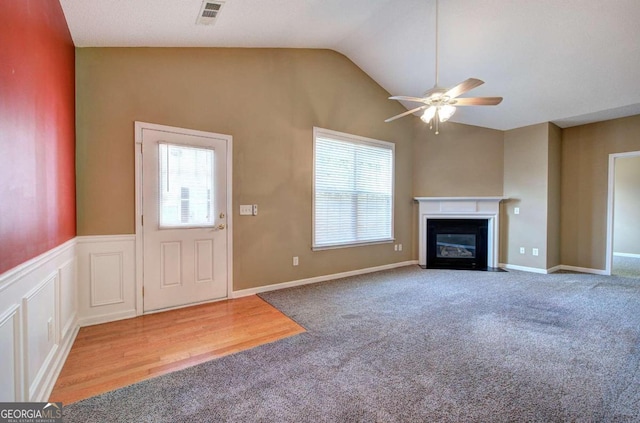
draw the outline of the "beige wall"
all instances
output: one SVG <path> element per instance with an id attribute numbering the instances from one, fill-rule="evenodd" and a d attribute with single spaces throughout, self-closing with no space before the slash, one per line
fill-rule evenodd
<path id="1" fill-rule="evenodd" d="M 547 259 L 546 268 L 549 269 L 562 264 L 560 260 L 560 215 L 561 193 L 561 165 L 562 143 L 562 130 L 551 122 L 548 126 L 548 172 L 547 176 L 548 180 L 547 184 L 548 188 L 547 197 Z"/>
<path id="2" fill-rule="evenodd" d="M 640 151 L 640 115 L 563 129 L 562 141 L 561 260 L 561 264 L 596 269 L 605 269 L 608 171 L 608 154 L 635 151 Z"/>
<path id="3" fill-rule="evenodd" d="M 614 238 L 613 251 L 619 253 L 636 254 L 640 254 L 640 156 L 622 157 L 616 158 L 615 167 L 615 189 L 614 216 Z"/>
<path id="4" fill-rule="evenodd" d="M 344 56 L 328 50 L 244 49 L 77 48 L 77 210 L 79 235 L 123 234 L 134 233 L 134 177 L 133 124 L 135 120 L 229 134 L 234 137 L 234 278 L 235 290 L 408 260 L 417 255 L 415 196 L 481 196 L 504 195 L 515 199 L 504 206 L 501 262 L 544 269 L 561 264 L 598 269 L 604 268 L 606 229 L 607 154 L 640 150 L 640 115 L 561 130 L 549 123 L 505 132 L 450 123 L 437 136 L 415 117 L 407 117 L 385 125 L 383 119 L 406 110 L 396 102 L 387 100 L 388 94 Z M 311 253 L 311 127 L 321 127 L 396 142 L 396 238 L 406 249 L 396 254 L 390 244 Z M 239 217 L 237 207 L 240 203 L 260 204 L 259 217 Z M 295 268 L 290 265 L 292 255 L 299 255 L 301 265 Z M 532 246 L 541 249 L 538 257 L 531 256 Z M 519 246 L 528 248 L 525 257 L 518 253 Z M 512 215 L 517 204 L 522 213 Z"/>
<path id="5" fill-rule="evenodd" d="M 435 135 L 428 125 L 417 118 L 412 118 L 414 126 L 413 161 L 413 195 L 417 197 L 428 196 L 501 196 L 503 189 L 503 131 L 494 130 L 450 122 L 441 126 L 439 135 Z M 413 216 L 414 228 L 413 249 L 417 258 L 418 240 L 418 208 L 416 203 Z"/>
<path id="6" fill-rule="evenodd" d="M 494 130 L 449 122 L 442 126 L 437 136 L 428 125 L 418 119 L 414 119 L 415 134 L 413 162 L 414 176 L 414 196 L 501 196 L 503 191 L 503 131 Z"/>
<path id="7" fill-rule="evenodd" d="M 344 56 L 329 50 L 279 49 L 77 48 L 77 198 L 79 235 L 129 234 L 134 232 L 134 120 L 233 135 L 234 290 L 404 261 L 415 258 L 414 249 L 405 247 L 403 252 L 394 252 L 392 244 L 311 252 L 312 183 L 312 127 L 316 126 L 396 143 L 395 234 L 398 244 L 413 245 L 412 146 L 413 130 L 411 117 L 385 124 L 383 119 L 406 110 L 399 103 L 387 100 L 389 94 Z M 239 216 L 238 204 L 258 204 L 260 212 L 257 217 Z M 293 255 L 299 256 L 300 266 L 291 267 Z"/>
<path id="8" fill-rule="evenodd" d="M 504 204 L 501 225 L 502 234 L 501 239 L 501 263 L 543 269 L 547 269 L 547 219 L 549 160 L 549 124 L 545 123 L 507 131 L 504 134 L 504 196 L 509 198 Z M 532 248 L 538 248 L 539 256 L 532 256 Z M 526 254 L 519 254 L 520 246 L 525 248 Z M 514 207 L 519 207 L 520 212 L 517 216 L 514 212 Z"/>

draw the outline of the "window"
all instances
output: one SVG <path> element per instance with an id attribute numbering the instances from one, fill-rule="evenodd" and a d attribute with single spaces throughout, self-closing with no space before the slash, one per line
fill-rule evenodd
<path id="1" fill-rule="evenodd" d="M 389 241 L 393 241 L 393 192 L 394 170 L 394 144 L 314 127 L 314 174 L 313 249 L 319 249 Z"/>
<path id="2" fill-rule="evenodd" d="M 159 204 L 159 228 L 166 228 L 212 226 L 214 222 L 213 213 L 213 194 L 212 190 L 214 179 L 214 151 L 209 149 L 162 143 L 159 143 L 159 177 L 160 183 Z"/>

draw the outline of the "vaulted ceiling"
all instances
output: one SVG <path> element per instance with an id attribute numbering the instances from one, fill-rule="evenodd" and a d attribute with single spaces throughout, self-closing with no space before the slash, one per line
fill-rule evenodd
<path id="1" fill-rule="evenodd" d="M 482 79 L 485 84 L 463 96 L 502 96 L 505 100 L 497 107 L 461 107 L 451 121 L 503 130 L 549 121 L 564 127 L 640 113 L 640 0 L 440 0 L 440 86 L 450 87 L 470 77 Z M 202 0 L 60 0 L 76 47 L 126 47 L 135 46 L 176 47 L 267 47 L 332 49 L 344 54 L 391 94 L 420 96 L 435 84 L 435 0 L 227 0 L 213 26 L 195 25 L 202 5 Z"/>

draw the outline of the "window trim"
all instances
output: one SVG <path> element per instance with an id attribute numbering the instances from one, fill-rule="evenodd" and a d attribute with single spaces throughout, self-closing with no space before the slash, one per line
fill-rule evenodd
<path id="1" fill-rule="evenodd" d="M 393 243 L 395 239 L 395 143 L 365 137 L 322 128 L 313 126 L 313 133 L 312 156 L 312 251 L 316 251 L 372 245 Z M 392 153 L 391 174 L 391 234 L 390 238 L 369 241 L 336 243 L 334 244 L 317 246 L 316 241 L 316 141 L 318 137 L 323 137 L 351 143 L 367 145 L 389 149 Z"/>

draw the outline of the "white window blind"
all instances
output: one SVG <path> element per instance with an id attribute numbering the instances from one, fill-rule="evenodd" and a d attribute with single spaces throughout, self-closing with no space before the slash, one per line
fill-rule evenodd
<path id="1" fill-rule="evenodd" d="M 314 127 L 314 232 L 313 247 L 319 249 L 331 247 L 387 241 L 393 240 L 393 204 L 394 144 L 331 131 Z"/>
<path id="2" fill-rule="evenodd" d="M 162 143 L 159 143 L 159 190 L 159 227 L 164 228 L 212 226 L 214 222 L 213 210 L 214 163 L 214 151 L 209 149 Z"/>

